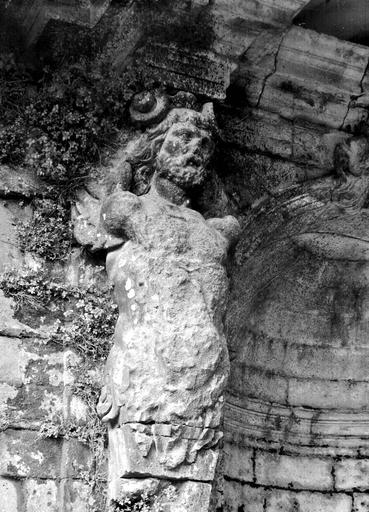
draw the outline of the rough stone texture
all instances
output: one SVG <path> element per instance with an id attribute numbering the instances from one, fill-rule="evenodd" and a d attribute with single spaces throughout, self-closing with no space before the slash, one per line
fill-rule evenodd
<path id="1" fill-rule="evenodd" d="M 224 263 L 228 249 L 237 236 L 239 223 L 232 217 L 205 219 L 200 213 L 188 208 L 193 189 L 204 184 L 208 164 L 213 150 L 211 135 L 214 122 L 211 105 L 205 105 L 200 113 L 189 109 L 173 109 L 156 132 L 165 131 L 165 137 L 157 151 L 157 165 L 149 193 L 139 197 L 120 188 L 106 195 L 101 208 L 102 229 L 106 236 L 108 277 L 114 284 L 114 294 L 120 313 L 115 333 L 114 344 L 107 361 L 105 383 L 98 407 L 102 419 L 109 423 L 109 498 L 119 500 L 129 477 L 143 477 L 189 481 L 185 491 L 178 483 L 179 496 L 171 510 L 209 510 L 213 484 L 218 464 L 222 413 L 229 363 L 222 323 L 228 288 Z M 89 226 L 77 225 L 79 240 L 88 239 L 91 233 Z"/>
<path id="2" fill-rule="evenodd" d="M 4 478 L 0 478 L 0 512 L 18 512 L 18 506 L 20 494 L 20 486 L 19 482 L 18 482 Z"/>
<path id="3" fill-rule="evenodd" d="M 28 198 L 40 194 L 44 190 L 45 186 L 36 176 L 34 172 L 32 172 L 27 169 L 14 169 L 4 165 L 0 165 L 0 193 L 1 197 L 14 196 L 26 197 Z"/>
<path id="4" fill-rule="evenodd" d="M 264 512 L 265 510 L 264 505 L 266 501 L 266 490 L 262 487 L 252 487 L 248 485 L 244 485 L 238 482 L 232 481 L 227 481 L 225 488 L 225 512 L 238 512 L 242 510 L 245 512 Z"/>
<path id="5" fill-rule="evenodd" d="M 25 508 L 26 512 L 38 512 L 41 510 L 45 512 L 57 512 L 58 508 L 57 497 L 57 486 L 55 480 L 42 480 L 28 479 L 25 484 Z"/>
<path id="6" fill-rule="evenodd" d="M 253 482 L 254 478 L 254 450 L 240 446 L 236 444 L 226 443 L 223 450 L 224 454 L 224 474 L 231 479 L 244 482 Z"/>
<path id="7" fill-rule="evenodd" d="M 266 486 L 275 486 L 285 488 L 322 490 L 333 490 L 332 464 L 331 461 L 310 457 L 294 457 L 283 455 L 257 452 L 255 458 L 255 474 L 257 483 Z"/>
<path id="8" fill-rule="evenodd" d="M 327 178 L 302 186 L 256 205 L 245 226 L 236 254 L 237 269 L 233 281 L 233 298 L 228 313 L 227 325 L 231 354 L 231 367 L 228 404 L 225 414 L 226 431 L 243 433 L 242 444 L 255 447 L 253 483 L 268 489 L 266 511 L 352 510 L 352 496 L 333 492 L 339 491 L 367 490 L 367 458 L 356 459 L 358 449 L 367 444 L 367 345 L 365 312 L 367 292 L 366 274 L 367 254 L 366 230 L 368 215 L 365 204 L 368 187 L 367 166 L 367 142 L 365 138 L 352 137 L 337 145 L 334 152 L 335 170 L 339 178 Z M 331 446 L 323 460 L 323 452 L 311 450 L 314 445 Z M 352 448 L 343 459 L 335 460 L 343 447 Z M 295 493 L 272 490 L 276 488 L 305 490 Z M 280 454 L 283 449 L 295 454 Z M 333 494 L 318 494 L 318 490 Z"/>
<path id="9" fill-rule="evenodd" d="M 336 464 L 335 469 L 336 488 L 339 490 L 346 490 L 357 489 L 365 491 L 369 489 L 368 477 L 369 473 L 369 459 L 363 459 L 355 460 L 349 459 L 343 459 Z"/>
<path id="10" fill-rule="evenodd" d="M 115 66 L 122 70 L 133 52 L 150 74 L 164 82 L 212 98 L 226 100 L 218 106 L 221 145 L 219 170 L 228 196 L 230 210 L 244 216 L 252 205 L 251 221 L 246 218 L 243 237 L 236 256 L 242 271 L 233 275 L 236 284 L 235 299 L 228 311 L 231 376 L 225 407 L 225 510 L 255 512 L 361 512 L 369 509 L 366 488 L 369 441 L 367 319 L 367 211 L 361 208 L 366 179 L 355 182 L 341 169 L 336 169 L 347 182 L 340 190 L 338 182 L 329 178 L 302 186 L 305 181 L 319 179 L 333 172 L 336 144 L 346 140 L 344 152 L 351 159 L 357 141 L 349 135 L 360 119 L 367 119 L 369 49 L 291 25 L 292 19 L 309 0 L 202 1 L 176 2 L 176 13 L 205 13 L 209 21 L 208 45 L 200 50 L 149 38 L 144 43 L 137 12 L 131 7 L 124 12 Z M 81 222 L 75 236 L 82 245 L 96 249 L 109 248 L 109 271 L 118 284 L 122 322 L 118 326 L 116 338 L 128 343 L 119 349 L 132 367 L 111 355 L 112 365 L 129 407 L 118 401 L 120 427 L 111 430 L 111 443 L 123 457 L 111 470 L 120 482 L 112 481 L 111 497 L 139 475 L 174 479 L 180 494 L 177 510 L 206 509 L 211 493 L 210 484 L 194 480 L 213 480 L 220 445 L 200 447 L 195 463 L 166 468 L 188 454 L 201 436 L 205 414 L 196 426 L 199 411 L 208 408 L 217 428 L 208 428 L 207 435 L 218 428 L 216 412 L 212 408 L 222 394 L 228 365 L 223 361 L 223 374 L 213 373 L 218 397 L 210 397 L 200 375 L 192 370 L 203 355 L 206 374 L 210 363 L 202 343 L 206 336 L 199 336 L 199 354 L 174 359 L 175 343 L 164 353 L 170 369 L 168 381 L 175 380 L 173 366 L 188 367 L 181 378 L 198 391 L 199 401 L 189 404 L 190 390 L 176 401 L 183 417 L 173 419 L 176 388 L 171 390 L 152 362 L 161 359 L 159 353 L 142 351 L 137 359 L 132 354 L 177 326 L 174 319 L 179 303 L 186 303 L 178 323 L 188 324 L 183 336 L 186 340 L 203 331 L 196 323 L 189 325 L 186 317 L 210 326 L 215 303 L 199 285 L 210 270 L 179 266 L 178 252 L 186 259 L 187 234 L 207 232 L 205 240 L 224 239 L 216 231 L 222 223 L 208 223 L 184 205 L 171 204 L 188 199 L 183 191 L 163 185 L 158 197 L 135 198 L 128 190 L 132 184 L 113 183 L 120 186 L 117 211 L 123 216 L 132 206 L 126 234 L 130 240 L 120 249 L 120 224 L 114 224 L 112 235 L 98 229 L 102 196 L 95 196 L 91 188 L 80 194 L 77 216 Z M 1 298 L 0 345 L 4 358 L 0 365 L 0 405 L 14 428 L 36 428 L 51 414 L 75 408 L 77 401 L 69 401 L 67 363 L 48 364 L 49 356 L 37 346 L 35 332 L 12 318 L 11 301 Z M 52 483 L 36 481 L 50 460 L 50 473 L 64 479 L 59 490 L 65 510 L 85 510 L 88 490 L 72 471 L 73 461 L 89 459 L 78 447 L 64 444 L 61 451 L 71 465 L 59 472 L 56 445 L 44 455 L 43 463 L 18 450 L 19 442 L 11 443 L 15 430 L 9 429 L 4 437 L 4 452 L 19 455 L 14 469 L 3 458 L 4 474 L 16 477 L 27 473 L 32 479 L 21 497 L 21 483 L 7 478 L 0 481 L 9 493 L 8 512 L 18 511 L 21 502 L 33 510 L 37 499 L 47 512 L 56 496 Z M 33 195 L 34 178 L 24 175 L 21 181 L 5 168 L 0 169 L 0 192 L 10 206 L 1 207 L 1 264 L 22 261 L 14 242 L 14 218 L 23 215 L 13 198 Z M 57 4 L 23 1 L 20 13 L 26 15 L 30 39 L 36 39 L 50 17 L 92 26 L 103 13 L 109 3 Z M 224 293 L 227 282 L 221 260 L 206 246 L 201 255 L 216 259 L 219 286 Z M 143 366 L 149 370 L 142 404 L 134 400 Z M 215 335 L 221 354 L 226 354 L 219 318 Z M 130 191 L 141 194 L 147 191 L 147 182 L 137 179 Z M 163 218 L 170 215 L 177 214 L 171 229 L 176 234 L 170 238 Z M 150 212 L 152 222 L 131 222 L 145 210 Z M 114 270 L 126 257 L 127 276 Z M 140 277 L 156 291 L 147 298 L 148 286 L 139 287 Z M 160 288 L 154 261 L 157 257 L 162 275 Z M 155 248 L 159 238 L 165 250 L 158 255 Z M 160 410 L 150 406 L 164 396 Z M 145 425 L 142 417 L 151 419 L 156 425 Z M 155 318 L 159 327 L 148 335 Z M 33 437 L 22 433 L 18 439 Z M 190 479 L 181 485 L 179 478 Z"/>
<path id="11" fill-rule="evenodd" d="M 98 22 L 105 12 L 110 4 L 110 0 L 87 1 L 87 2 L 79 0 L 72 2 L 65 0 L 61 2 L 57 2 L 42 0 L 25 0 L 21 2 L 16 2 L 12 0 L 5 6 L 13 15 L 19 19 L 24 28 L 26 39 L 29 45 L 35 43 L 42 33 L 50 20 L 56 20 L 88 27 L 92 27 Z"/>
<path id="12" fill-rule="evenodd" d="M 285 491 L 279 491 L 275 490 L 268 496 L 265 510 L 268 512 L 293 512 L 297 510 L 300 512 L 351 512 L 352 508 L 352 500 L 351 496 L 342 494 L 331 495 L 327 494 L 312 493 L 306 492 L 296 493 Z"/>
<path id="13" fill-rule="evenodd" d="M 355 493 L 354 496 L 354 501 L 353 512 L 368 512 L 369 510 L 369 495 L 367 494 Z"/>
<path id="14" fill-rule="evenodd" d="M 290 29 L 282 41 L 276 57 L 276 67 L 273 73 L 265 83 L 259 104 L 261 108 L 275 110 L 274 105 L 278 105 L 276 111 L 287 118 L 301 118 L 338 128 L 349 122 L 347 118 L 347 110 L 350 103 L 350 95 L 358 95 L 362 93 L 360 85 L 365 73 L 368 61 L 369 53 L 368 49 L 343 41 L 338 44 L 336 39 L 297 27 Z M 361 116 L 350 118 L 350 122 L 356 122 L 362 117 Z M 305 47 L 309 47 L 309 53 L 304 55 Z"/>
<path id="15" fill-rule="evenodd" d="M 49 425 L 52 420 L 72 417 L 73 411 L 70 387 L 73 382 L 71 370 L 75 356 L 69 351 L 64 351 L 58 346 L 46 342 L 46 334 L 43 329 L 33 328 L 22 322 L 14 317 L 14 302 L 1 293 L 0 322 L 0 460 L 0 511 L 5 512 L 35 512 L 41 510 L 47 512 L 65 511 L 88 512 L 91 489 L 80 481 L 81 475 L 91 470 L 91 454 L 86 446 L 74 439 L 66 440 L 51 438 L 44 439 L 40 434 L 41 427 Z M 40 269 L 40 261 L 20 251 L 16 227 L 16 223 L 30 218 L 31 208 L 23 205 L 23 198 L 27 199 L 42 192 L 42 188 L 32 176 L 14 169 L 0 167 L 0 194 L 1 198 L 0 213 L 0 266 L 2 271 L 25 265 L 34 270 Z M 70 281 L 75 277 L 79 283 L 85 271 L 81 261 L 77 261 L 76 268 L 71 271 L 66 270 Z"/>
<path id="16" fill-rule="evenodd" d="M 65 497 L 64 508 L 65 512 L 89 512 L 91 495 L 91 490 L 90 486 L 86 483 L 76 480 L 71 480 L 67 482 L 65 490 Z"/>

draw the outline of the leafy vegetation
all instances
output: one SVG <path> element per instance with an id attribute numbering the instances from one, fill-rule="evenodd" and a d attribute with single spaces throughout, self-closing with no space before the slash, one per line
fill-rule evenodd
<path id="1" fill-rule="evenodd" d="M 69 212 L 70 208 L 69 200 L 60 197 L 48 197 L 44 198 L 37 198 L 32 201 L 34 212 L 31 222 L 23 222 L 18 224 L 17 228 L 21 250 L 32 252 L 49 261 L 61 260 L 65 260 L 69 253 L 72 243 L 72 225 Z"/>
<path id="2" fill-rule="evenodd" d="M 52 279 L 47 269 L 39 270 L 30 270 L 26 268 L 18 270 L 10 270 L 0 275 L 0 287 L 5 295 L 13 299 L 15 312 L 17 314 L 27 307 L 33 309 L 37 316 L 41 308 L 47 314 L 58 312 L 57 319 L 50 340 L 64 346 L 73 348 L 78 354 L 92 362 L 97 362 L 105 360 L 109 350 L 118 314 L 117 307 L 111 300 L 110 286 L 100 290 L 96 285 L 85 288 L 76 287 L 64 284 L 60 279 Z"/>
<path id="3" fill-rule="evenodd" d="M 78 357 L 78 362 L 75 366 L 71 365 L 69 369 L 73 375 L 72 394 L 83 402 L 85 409 L 85 419 L 81 420 L 72 419 L 66 420 L 61 417 L 53 415 L 42 424 L 40 431 L 41 437 L 66 438 L 74 438 L 86 445 L 91 450 L 92 458 L 90 467 L 80 472 L 80 476 L 90 487 L 92 493 L 96 498 L 89 512 L 102 512 L 105 498 L 106 475 L 105 471 L 107 434 L 105 426 L 98 417 L 96 407 L 101 387 L 100 375 L 102 366 L 110 349 L 117 316 L 117 307 L 112 301 L 109 287 L 102 289 L 95 286 L 84 288 L 66 285 L 61 278 L 51 278 L 47 268 L 35 271 L 25 268 L 18 270 L 10 270 L 0 276 L 0 287 L 6 296 L 13 298 L 15 313 L 23 320 L 26 315 L 28 322 L 32 314 L 39 318 L 41 314 L 53 323 L 49 327 L 49 342 L 58 344 L 65 348 L 70 348 Z"/>
<path id="4" fill-rule="evenodd" d="M 169 508 L 164 508 L 164 504 L 169 504 L 176 498 L 177 492 L 174 486 L 171 485 L 166 488 L 158 495 L 151 495 L 146 491 L 122 498 L 122 499 L 112 504 L 111 512 L 163 512 Z"/>
<path id="5" fill-rule="evenodd" d="M 103 161 L 119 132 L 125 125 L 127 102 L 140 86 L 138 74 L 134 68 L 127 69 L 123 75 L 119 75 L 97 52 L 102 48 L 101 43 L 94 45 L 93 37 L 81 36 L 76 41 L 85 42 L 90 51 L 81 51 L 78 56 L 66 47 L 62 59 L 62 48 L 53 48 L 53 58 L 43 56 L 41 60 L 25 61 L 29 57 L 21 47 L 17 49 L 12 48 L 0 54 L 0 164 L 23 166 L 34 171 L 37 176 L 49 185 L 42 199 L 34 200 L 35 213 L 31 223 L 20 225 L 19 231 L 22 249 L 33 252 L 48 260 L 64 259 L 73 240 L 69 220 L 70 201 L 74 192 L 93 171 L 94 167 Z"/>

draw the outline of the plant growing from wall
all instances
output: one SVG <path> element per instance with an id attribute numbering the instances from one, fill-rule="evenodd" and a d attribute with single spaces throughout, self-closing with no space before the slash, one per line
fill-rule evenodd
<path id="1" fill-rule="evenodd" d="M 30 223 L 20 225 L 19 230 L 22 250 L 34 252 L 47 260 L 65 259 L 72 240 L 69 222 L 70 201 L 73 197 L 73 191 L 82 185 L 96 166 L 103 162 L 118 133 L 125 125 L 125 114 L 127 102 L 139 86 L 139 74 L 132 68 L 120 76 L 95 55 L 64 62 L 58 67 L 46 67 L 31 75 L 14 52 L 0 54 L 0 164 L 25 166 L 49 185 L 42 199 L 37 199 L 32 203 L 36 213 Z"/>
<path id="2" fill-rule="evenodd" d="M 173 485 L 170 485 L 165 488 L 157 495 L 153 495 L 147 492 L 148 491 L 139 492 L 130 496 L 125 497 L 111 504 L 109 512 L 165 512 L 170 507 L 170 503 L 176 499 L 177 491 Z"/>
<path id="3" fill-rule="evenodd" d="M 32 202 L 34 212 L 31 222 L 20 222 L 17 226 L 20 250 L 32 252 L 49 261 L 64 260 L 68 257 L 73 241 L 72 225 L 69 212 L 70 208 L 69 200 L 62 197 L 57 198 L 53 197 L 47 197 L 43 198 L 35 198 Z"/>
<path id="4" fill-rule="evenodd" d="M 105 461 L 105 450 L 107 439 L 105 425 L 101 423 L 96 411 L 96 406 L 101 386 L 98 375 L 109 350 L 117 318 L 117 306 L 111 301 L 111 291 L 109 287 L 103 289 L 93 286 L 83 288 L 66 285 L 61 278 L 52 278 L 47 268 L 36 271 L 24 268 L 5 272 L 0 277 L 0 287 L 6 296 L 13 298 L 15 314 L 23 320 L 29 320 L 33 313 L 38 319 L 42 313 L 51 323 L 49 341 L 70 349 L 79 356 L 78 366 L 69 368 L 75 376 L 71 391 L 73 395 L 80 398 L 85 406 L 86 418 L 82 421 L 52 416 L 41 425 L 40 432 L 41 437 L 74 438 L 88 446 L 92 455 L 91 468 L 80 472 L 80 478 L 89 484 L 91 491 L 96 497 L 95 503 L 91 504 L 90 512 L 101 512 L 106 479 L 102 472 Z"/>

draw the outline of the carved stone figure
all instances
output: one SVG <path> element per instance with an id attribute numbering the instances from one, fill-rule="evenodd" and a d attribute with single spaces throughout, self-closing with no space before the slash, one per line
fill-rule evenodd
<path id="1" fill-rule="evenodd" d="M 107 273 L 114 286 L 114 294 L 120 312 L 114 338 L 114 344 L 106 364 L 105 383 L 98 407 L 101 418 L 109 424 L 109 497 L 117 501 L 131 486 L 130 478 L 141 478 L 143 487 L 147 484 L 144 477 L 172 481 L 191 481 L 192 504 L 182 496 L 176 505 L 171 504 L 171 510 L 208 511 L 219 454 L 219 442 L 222 437 L 222 422 L 223 396 L 229 373 L 229 360 L 222 322 L 227 298 L 228 280 L 224 265 L 229 247 L 236 240 L 239 228 L 237 220 L 230 216 L 205 220 L 201 214 L 188 207 L 193 193 L 204 185 L 214 145 L 212 134 L 214 123 L 211 104 L 206 104 L 200 112 L 185 108 L 173 109 L 154 133 L 161 133 L 161 145 L 156 144 L 156 166 L 149 192 L 140 196 L 122 189 L 119 182 L 111 194 L 107 194 L 102 203 L 100 233 L 104 231 L 108 248 Z"/>

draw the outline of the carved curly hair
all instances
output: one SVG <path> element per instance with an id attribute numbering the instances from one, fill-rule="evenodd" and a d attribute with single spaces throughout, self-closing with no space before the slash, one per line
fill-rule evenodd
<path id="1" fill-rule="evenodd" d="M 127 146 L 126 153 L 126 160 L 131 164 L 133 172 L 133 190 L 137 195 L 141 195 L 147 192 L 150 187 L 151 179 L 156 169 L 156 158 L 171 126 L 181 119 L 181 115 L 185 109 L 173 109 L 162 122 L 155 127 L 148 130 L 137 138 Z M 197 126 L 205 129 L 212 133 L 214 132 L 214 125 L 200 112 L 192 111 L 190 117 L 192 122 Z"/>

